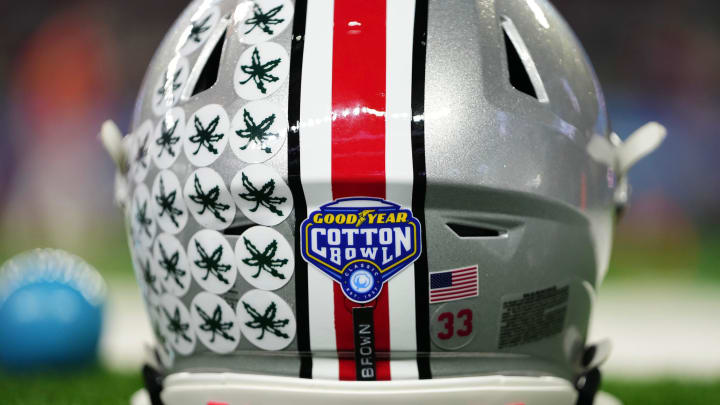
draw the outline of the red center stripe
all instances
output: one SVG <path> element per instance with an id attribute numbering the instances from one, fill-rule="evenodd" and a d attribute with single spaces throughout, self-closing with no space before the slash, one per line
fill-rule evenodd
<path id="1" fill-rule="evenodd" d="M 385 198 L 385 143 L 386 39 L 386 0 L 336 0 L 334 4 L 332 87 L 332 110 L 334 115 L 332 125 L 332 184 L 333 198 L 360 196 Z M 334 283 L 335 320 L 337 349 L 341 356 L 354 353 L 352 308 L 358 306 L 346 299 L 338 283 Z M 376 353 L 389 352 L 389 318 L 387 285 L 375 303 L 374 322 Z M 357 379 L 353 358 L 340 358 L 340 380 L 353 380 Z M 376 362 L 378 380 L 390 379 L 389 361 L 378 358 Z"/>

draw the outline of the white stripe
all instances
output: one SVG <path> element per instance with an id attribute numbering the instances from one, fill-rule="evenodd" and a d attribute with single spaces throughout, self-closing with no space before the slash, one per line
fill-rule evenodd
<path id="1" fill-rule="evenodd" d="M 449 287 L 441 289 L 433 289 L 430 293 L 435 295 L 448 293 L 451 292 L 460 290 L 464 290 L 469 288 L 473 288 L 477 289 L 478 285 L 477 281 L 473 281 L 475 282 L 466 283 L 457 286 Z"/>
<path id="2" fill-rule="evenodd" d="M 413 173 L 412 152 L 410 130 L 412 112 L 411 105 L 412 63 L 413 35 L 415 0 L 387 0 L 386 41 L 386 151 L 385 155 L 386 185 L 386 199 L 411 209 L 412 201 Z M 413 352 L 417 351 L 416 338 L 415 307 L 415 281 L 414 266 L 410 265 L 388 282 L 389 293 L 390 347 L 392 352 L 408 351 Z M 417 362 L 408 360 L 390 360 L 391 379 L 418 379 Z"/>
<path id="3" fill-rule="evenodd" d="M 386 195 L 388 200 L 399 204 L 406 208 L 410 208 L 412 203 L 413 171 L 410 129 L 412 113 L 411 104 L 413 32 L 414 16 L 414 0 L 387 0 L 386 45 L 386 150 L 385 159 L 386 181 Z"/>
<path id="4" fill-rule="evenodd" d="M 339 360 L 335 357 L 331 357 L 337 355 L 332 353 L 328 353 L 328 357 L 314 357 L 312 361 L 312 378 L 320 380 L 339 380 Z M 333 328 L 329 334 L 335 335 Z M 307 3 L 311 3 L 317 0 L 312 0 Z"/>
<path id="5" fill-rule="evenodd" d="M 470 281 L 468 282 L 461 283 L 459 284 L 451 286 L 453 287 L 448 287 L 432 289 L 430 293 L 434 294 L 451 291 L 469 287 L 473 286 L 477 286 L 477 282 L 475 281 Z"/>
<path id="6" fill-rule="evenodd" d="M 417 360 L 413 359 L 405 359 L 401 360 L 390 360 L 390 375 L 392 380 L 405 380 L 418 379 L 418 371 Z M 393 0 L 387 0 L 390 1 L 395 1 Z"/>
<path id="7" fill-rule="evenodd" d="M 467 289 L 467 290 L 451 292 L 452 293 L 436 294 L 432 294 L 431 297 L 433 299 L 439 299 L 446 298 L 458 295 L 469 294 L 474 294 L 478 291 L 475 289 Z"/>
<path id="8" fill-rule="evenodd" d="M 477 283 L 477 278 L 465 278 L 461 280 L 452 279 L 452 286 L 455 287 L 460 286 L 466 284 L 472 283 L 473 284 Z"/>
<path id="9" fill-rule="evenodd" d="M 452 280 L 453 283 L 468 280 L 477 280 L 477 275 L 471 274 L 472 275 L 457 276 L 453 275 Z"/>
<path id="10" fill-rule="evenodd" d="M 465 289 L 467 290 L 459 291 L 455 291 L 450 293 L 438 294 L 431 294 L 431 298 L 434 299 L 438 299 L 445 298 L 458 295 L 470 294 L 470 293 L 474 294 L 477 293 L 477 289 Z"/>
<path id="11" fill-rule="evenodd" d="M 475 277 L 477 277 L 477 273 L 475 270 L 474 272 L 462 273 L 463 274 L 454 273 L 451 275 L 453 280 L 460 278 Z"/>
<path id="12" fill-rule="evenodd" d="M 467 292 L 450 295 L 445 296 L 441 297 L 433 297 L 431 298 L 431 302 L 437 302 L 449 300 L 474 296 L 478 296 L 477 291 L 469 291 L 471 292 Z"/>
<path id="13" fill-rule="evenodd" d="M 477 287 L 473 286 L 474 287 L 467 287 L 459 290 L 446 292 L 436 293 L 434 292 L 429 295 L 433 298 L 438 298 L 447 297 L 453 295 L 469 293 L 477 293 L 478 291 Z"/>
<path id="14" fill-rule="evenodd" d="M 452 284 L 455 285 L 458 283 L 463 282 L 470 280 L 476 280 L 478 279 L 477 275 L 470 275 L 468 276 L 453 276 L 451 279 Z"/>
<path id="15" fill-rule="evenodd" d="M 333 0 L 308 0 L 302 67 L 300 130 L 301 181 L 306 198 L 308 212 L 317 209 L 319 205 L 332 201 L 331 170 L 331 131 L 333 6 Z M 312 352 L 325 351 L 334 355 L 336 350 L 336 338 L 335 334 L 333 280 L 313 265 L 308 264 L 308 280 L 310 343 Z M 313 358 L 313 378 L 338 379 L 339 368 L 337 358 Z"/>
<path id="16" fill-rule="evenodd" d="M 445 295 L 449 294 L 467 291 L 477 290 L 477 285 L 466 285 L 468 286 L 463 286 L 452 290 L 440 291 L 432 291 L 430 295 L 437 296 Z"/>
<path id="17" fill-rule="evenodd" d="M 475 277 L 477 277 L 477 273 L 476 271 L 474 272 L 465 273 L 459 274 L 455 273 L 451 275 L 453 280 L 460 278 Z"/>

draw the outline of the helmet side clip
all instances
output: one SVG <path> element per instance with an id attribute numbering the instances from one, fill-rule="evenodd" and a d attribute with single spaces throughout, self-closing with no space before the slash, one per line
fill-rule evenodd
<path id="1" fill-rule="evenodd" d="M 117 170 L 115 176 L 115 203 L 122 208 L 126 205 L 128 194 L 127 175 L 129 170 L 128 157 L 128 147 L 129 137 L 123 137 L 121 132 L 116 124 L 111 120 L 107 120 L 102 125 L 99 135 L 100 140 L 116 166 Z"/>
<path id="2" fill-rule="evenodd" d="M 666 128 L 657 122 L 649 122 L 635 131 L 623 142 L 617 134 L 613 133 L 611 135 L 610 140 L 614 147 L 614 169 L 618 177 L 618 184 L 614 196 L 614 200 L 618 217 L 621 216 L 628 205 L 631 188 L 627 179 L 627 174 L 632 167 L 639 161 L 651 153 L 659 147 L 666 136 L 667 132 Z"/>

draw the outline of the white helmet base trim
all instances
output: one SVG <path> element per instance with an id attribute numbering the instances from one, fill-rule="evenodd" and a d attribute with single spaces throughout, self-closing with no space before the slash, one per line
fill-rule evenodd
<path id="1" fill-rule="evenodd" d="M 510 403 L 522 403 L 526 405 L 575 405 L 578 392 L 568 381 L 554 377 L 489 376 L 427 380 L 417 380 L 368 382 L 319 380 L 224 373 L 180 373 L 167 376 L 161 396 L 164 405 L 194 405 L 212 403 L 219 403 L 251 405 L 275 405 L 281 403 L 292 403 L 296 405 L 366 405 L 370 403 L 393 405 L 426 405 L 480 403 L 487 405 L 506 405 Z"/>
<path id="2" fill-rule="evenodd" d="M 575 395 L 570 385 L 565 381 L 549 377 L 542 378 L 522 377 L 479 377 L 488 383 L 476 386 L 471 385 L 479 378 L 460 378 L 449 380 L 414 381 L 410 384 L 400 384 L 390 389 L 374 389 L 375 392 L 363 389 L 361 395 L 352 397 L 356 403 L 370 399 L 376 399 L 380 395 L 390 392 L 396 394 L 396 398 L 383 397 L 383 403 L 415 403 L 420 404 L 439 399 L 437 394 L 442 393 L 444 401 L 472 397 L 473 401 L 486 401 L 504 398 L 533 398 L 524 402 L 528 405 L 552 404 L 554 400 L 567 401 Z M 242 404 L 267 404 L 282 397 L 273 393 L 283 389 L 282 399 L 286 399 L 289 395 L 298 394 L 294 399 L 297 405 L 335 403 L 340 399 L 350 403 L 347 396 L 357 394 L 361 387 L 346 389 L 340 394 L 338 389 L 333 386 L 339 383 L 317 380 L 303 380 L 305 389 L 288 385 L 268 391 L 260 391 L 268 387 L 250 380 L 269 380 L 274 378 L 253 376 L 204 374 L 176 374 L 167 384 L 173 384 L 173 389 L 164 391 L 162 397 L 166 401 L 166 405 L 205 404 L 210 396 L 221 397 L 230 405 L 241 402 L 227 400 L 242 398 Z M 620 400 L 605 392 L 597 392 L 594 405 L 621 405 Z M 151 405 L 147 390 L 141 389 L 131 396 L 130 405 Z M 420 397 L 433 391 L 431 399 Z M 235 382 L 235 377 L 239 380 L 246 376 L 245 383 Z M 451 387 L 459 381 L 463 388 Z M 427 390 L 418 389 L 419 385 L 429 386 Z M 351 382 L 338 384 L 345 386 L 357 384 Z M 453 392 L 463 391 L 463 395 L 452 395 Z M 194 402 L 202 397 L 205 402 Z M 497 383 L 498 379 L 502 379 L 503 383 Z M 556 402 L 559 404 L 575 402 Z M 361 383 L 365 388 L 368 383 Z M 298 393 L 303 392 L 302 399 Z M 490 380 L 497 381 L 493 385 Z"/>
<path id="3" fill-rule="evenodd" d="M 622 405 L 622 403 L 615 397 L 605 392 L 601 391 L 597 393 L 594 403 L 594 405 Z M 130 405 L 152 405 L 148 394 L 145 389 L 141 389 L 134 393 L 130 401 Z"/>

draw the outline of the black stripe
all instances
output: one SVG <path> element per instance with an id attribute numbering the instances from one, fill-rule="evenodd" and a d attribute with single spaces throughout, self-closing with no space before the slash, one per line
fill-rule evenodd
<path id="1" fill-rule="evenodd" d="M 376 380 L 375 330 L 374 325 L 374 308 L 370 307 L 358 307 L 353 309 L 353 319 L 354 337 L 355 355 L 356 379 L 364 381 L 372 381 Z"/>
<path id="2" fill-rule="evenodd" d="M 413 187 L 412 206 L 413 214 L 421 223 L 423 248 L 421 255 L 415 263 L 416 324 L 417 352 L 417 361 L 420 380 L 432 378 L 430 366 L 430 350 L 428 268 L 425 216 L 426 171 L 424 138 L 425 134 L 424 119 L 425 89 L 425 74 L 428 16 L 428 0 L 416 0 L 413 41 L 411 106 L 413 117 L 411 124 L 411 138 L 413 161 Z"/>
<path id="3" fill-rule="evenodd" d="M 295 284 L 297 328 L 297 342 L 300 359 L 299 378 L 312 378 L 312 361 L 310 343 L 308 298 L 308 266 L 301 256 L 300 251 L 300 225 L 307 215 L 307 207 L 300 176 L 300 143 L 299 135 L 302 66 L 307 5 L 307 0 L 296 0 L 295 5 L 290 61 L 288 115 L 288 176 L 289 186 L 292 192 L 294 201 L 295 223 L 294 243 L 295 255 Z"/>

